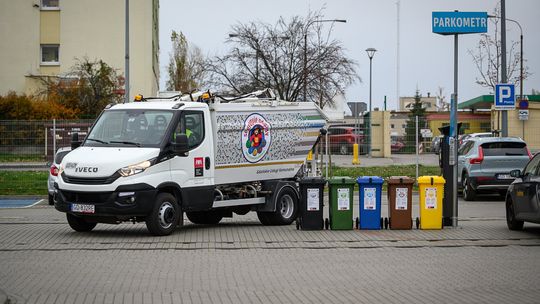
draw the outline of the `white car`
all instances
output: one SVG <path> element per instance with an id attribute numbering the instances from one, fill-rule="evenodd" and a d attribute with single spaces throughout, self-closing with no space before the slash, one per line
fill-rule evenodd
<path id="1" fill-rule="evenodd" d="M 56 182 L 58 174 L 60 164 L 66 154 L 67 155 L 71 150 L 71 147 L 62 147 L 57 150 L 53 162 L 50 167 L 48 179 L 48 201 L 49 205 L 54 205 L 55 200 L 54 191 L 54 183 Z"/>

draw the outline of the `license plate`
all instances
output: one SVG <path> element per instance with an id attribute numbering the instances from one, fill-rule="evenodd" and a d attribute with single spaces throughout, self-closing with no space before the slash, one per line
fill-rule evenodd
<path id="1" fill-rule="evenodd" d="M 498 174 L 497 177 L 497 179 L 504 180 L 511 180 L 516 179 L 509 174 Z"/>
<path id="2" fill-rule="evenodd" d="M 95 207 L 94 205 L 84 204 L 71 204 L 71 211 L 74 212 L 83 213 L 87 213 L 91 214 L 95 213 Z"/>

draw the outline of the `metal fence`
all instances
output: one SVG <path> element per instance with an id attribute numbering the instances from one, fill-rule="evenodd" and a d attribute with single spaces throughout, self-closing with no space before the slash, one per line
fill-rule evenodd
<path id="1" fill-rule="evenodd" d="M 11 120 L 9 121 L 0 121 L 0 163 L 13 162 L 48 162 L 52 161 L 55 151 L 60 147 L 69 146 L 71 141 L 72 132 L 78 132 L 82 139 L 87 133 L 89 128 L 94 120 L 45 120 L 21 121 Z"/>

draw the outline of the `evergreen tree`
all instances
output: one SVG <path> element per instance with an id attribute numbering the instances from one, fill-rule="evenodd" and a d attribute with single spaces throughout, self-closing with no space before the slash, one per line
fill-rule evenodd
<path id="1" fill-rule="evenodd" d="M 420 142 L 422 139 L 420 131 L 423 127 L 425 123 L 426 119 L 425 120 L 426 113 L 425 115 L 426 110 L 423 106 L 421 99 L 421 95 L 417 88 L 414 99 L 415 101 L 411 106 L 411 111 L 408 116 L 409 116 L 406 127 L 406 139 L 409 143 L 408 147 L 409 146 L 414 147 L 416 138 L 415 132 L 416 130 L 416 116 L 418 116 L 419 125 L 418 132 L 418 137 Z"/>

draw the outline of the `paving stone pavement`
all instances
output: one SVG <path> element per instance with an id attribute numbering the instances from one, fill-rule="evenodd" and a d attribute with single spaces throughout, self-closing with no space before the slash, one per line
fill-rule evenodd
<path id="1" fill-rule="evenodd" d="M 260 225 L 254 213 L 227 219 L 215 226 L 194 225 L 185 220 L 185 226 L 166 237 L 149 237 L 144 224 L 98 225 L 92 233 L 76 233 L 68 227 L 64 215 L 47 206 L 38 206 L 26 209 L 0 209 L 0 296 L 4 291 L 12 303 L 381 303 L 538 303 L 540 298 L 540 225 L 526 225 L 524 231 L 510 231 L 505 227 L 503 201 L 479 201 L 460 205 L 462 219 L 459 228 L 430 231 L 419 230 L 399 231 L 388 230 L 372 231 L 298 231 L 294 225 L 270 227 Z"/>

